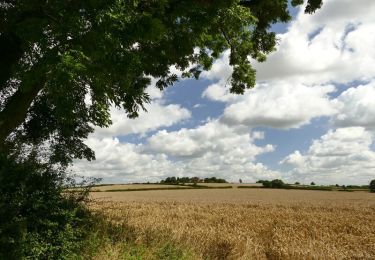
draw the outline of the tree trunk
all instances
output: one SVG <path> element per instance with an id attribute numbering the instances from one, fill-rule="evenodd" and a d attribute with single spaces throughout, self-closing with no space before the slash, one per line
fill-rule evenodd
<path id="1" fill-rule="evenodd" d="M 0 151 L 4 145 L 6 138 L 18 127 L 23 123 L 26 118 L 27 112 L 33 101 L 36 97 L 44 85 L 41 81 L 39 84 L 33 86 L 29 89 L 25 90 L 18 89 L 10 98 L 6 104 L 4 109 L 0 113 Z"/>

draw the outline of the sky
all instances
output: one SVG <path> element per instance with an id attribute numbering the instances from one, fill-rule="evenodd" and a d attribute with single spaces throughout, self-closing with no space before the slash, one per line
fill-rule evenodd
<path id="1" fill-rule="evenodd" d="M 124 111 L 115 108 L 111 110 L 113 126 L 103 129 L 97 128 L 85 142 L 96 152 L 96 161 L 79 160 L 74 162 L 72 169 L 78 175 L 103 178 L 103 183 L 155 182 L 170 176 L 220 177 L 232 182 L 253 182 L 260 179 L 281 179 L 287 182 L 326 184 L 367 184 L 375 177 L 375 0 L 325 0 L 321 9 L 312 15 L 304 14 L 303 8 L 293 10 L 294 18 L 289 24 L 273 26 L 278 38 L 277 50 L 268 56 L 267 61 L 263 63 L 251 62 L 257 71 L 257 85 L 242 95 L 230 94 L 227 83 L 232 71 L 228 63 L 228 50 L 217 60 L 210 71 L 203 72 L 199 80 L 183 79 L 163 92 L 150 85 L 148 91 L 153 100 L 146 107 L 148 112 L 142 112 L 137 119 L 128 119 Z"/>

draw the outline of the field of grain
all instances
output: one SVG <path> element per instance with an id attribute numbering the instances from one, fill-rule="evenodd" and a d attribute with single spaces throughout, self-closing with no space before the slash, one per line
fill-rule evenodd
<path id="1" fill-rule="evenodd" d="M 146 244 L 152 240 L 171 241 L 195 253 L 192 259 L 375 259 L 375 194 L 363 192 L 342 192 L 286 190 L 242 189 L 227 189 L 223 190 L 186 190 L 164 191 L 110 192 L 92 193 L 94 200 L 90 206 L 96 211 L 103 212 L 113 223 L 124 224 L 131 229 L 137 243 Z M 109 258 L 104 247 L 102 259 Z"/>

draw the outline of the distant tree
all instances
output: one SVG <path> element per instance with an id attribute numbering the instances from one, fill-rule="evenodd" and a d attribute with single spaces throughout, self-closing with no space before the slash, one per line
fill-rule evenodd
<path id="1" fill-rule="evenodd" d="M 191 182 L 195 185 L 200 181 L 199 177 L 192 177 L 191 180 Z"/>
<path id="2" fill-rule="evenodd" d="M 313 185 L 311 186 L 317 185 L 313 182 L 311 182 L 310 185 Z"/>
<path id="3" fill-rule="evenodd" d="M 285 184 L 282 180 L 278 179 L 275 179 L 271 181 L 271 187 L 274 188 L 282 188 L 286 185 Z"/>
<path id="4" fill-rule="evenodd" d="M 203 182 L 208 183 L 226 183 L 228 182 L 224 179 L 213 177 L 209 177 L 211 178 L 205 178 L 204 177 Z"/>
<path id="5" fill-rule="evenodd" d="M 242 184 L 243 183 L 242 179 L 239 179 L 239 183 Z"/>
<path id="6" fill-rule="evenodd" d="M 371 181 L 369 187 L 371 192 L 375 192 L 375 179 Z"/>
<path id="7" fill-rule="evenodd" d="M 295 185 L 300 185 L 300 183 L 299 182 L 295 182 Z"/>
<path id="8" fill-rule="evenodd" d="M 263 187 L 267 188 L 271 188 L 272 186 L 271 182 L 267 180 L 263 180 L 263 181 L 259 183 L 262 183 Z"/>
<path id="9" fill-rule="evenodd" d="M 279 179 L 275 179 L 271 181 L 265 180 L 260 180 L 256 182 L 258 183 L 262 183 L 263 187 L 268 188 L 281 188 L 285 187 L 286 184 L 281 180 Z"/>

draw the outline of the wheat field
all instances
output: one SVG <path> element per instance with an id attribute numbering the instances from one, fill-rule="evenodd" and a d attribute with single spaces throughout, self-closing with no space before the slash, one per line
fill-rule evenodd
<path id="1" fill-rule="evenodd" d="M 111 222 L 130 226 L 138 244 L 146 244 L 151 240 L 171 241 L 194 252 L 192 259 L 375 259 L 375 194 L 360 192 L 341 192 L 247 189 L 231 189 L 227 190 L 199 190 L 153 191 L 95 193 L 91 207 L 96 211 L 104 213 Z"/>

